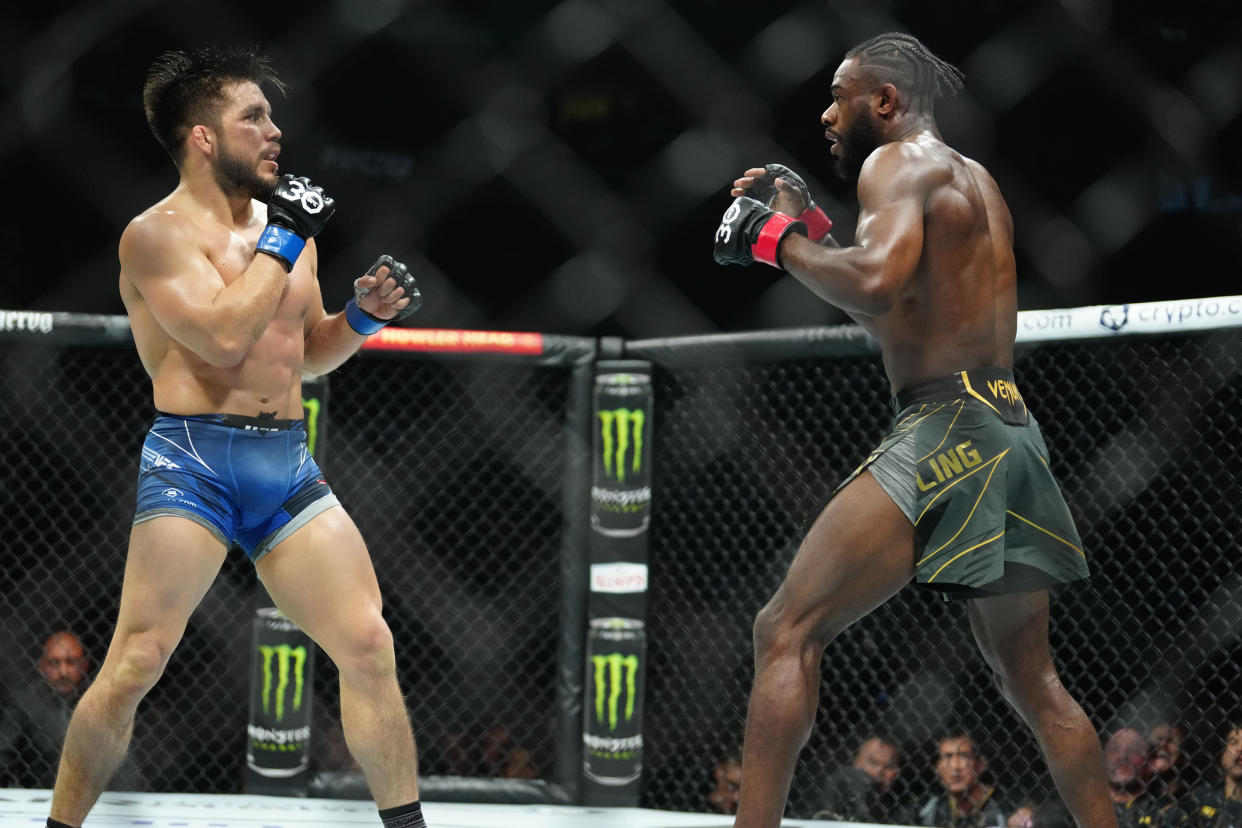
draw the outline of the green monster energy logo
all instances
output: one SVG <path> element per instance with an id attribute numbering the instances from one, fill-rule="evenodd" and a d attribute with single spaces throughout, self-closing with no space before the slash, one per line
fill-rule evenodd
<path id="1" fill-rule="evenodd" d="M 294 687 L 292 703 L 293 712 L 301 709 L 304 684 L 304 667 L 307 656 L 306 646 L 293 647 L 283 644 L 278 646 L 260 645 L 259 649 L 262 659 L 262 668 L 263 680 L 261 698 L 264 714 L 271 715 L 272 699 L 273 661 L 275 661 L 276 675 L 274 714 L 277 722 L 282 721 L 285 712 L 284 701 L 290 678 L 290 663 L 292 659 Z"/>
<path id="2" fill-rule="evenodd" d="M 615 731 L 619 723 L 619 703 L 623 685 L 627 695 L 624 718 L 627 722 L 633 718 L 637 692 L 636 684 L 639 662 L 638 655 L 624 655 L 619 652 L 603 655 L 595 655 L 591 657 L 594 666 L 595 700 L 596 719 L 602 723 L 605 719 L 605 705 L 607 709 L 607 719 L 610 730 Z"/>
<path id="3" fill-rule="evenodd" d="M 645 412 L 641 409 L 617 408 L 619 409 L 597 411 L 601 421 L 602 456 L 605 472 L 614 477 L 623 485 L 626 480 L 626 473 L 625 455 L 630 446 L 632 434 L 633 447 L 632 470 L 635 474 L 641 471 L 641 460 L 643 448 L 643 429 L 645 421 Z"/>
<path id="4" fill-rule="evenodd" d="M 321 408 L 321 401 L 317 398 L 303 398 L 302 401 L 308 436 L 308 451 L 314 456 L 317 441 L 318 431 L 318 420 Z"/>

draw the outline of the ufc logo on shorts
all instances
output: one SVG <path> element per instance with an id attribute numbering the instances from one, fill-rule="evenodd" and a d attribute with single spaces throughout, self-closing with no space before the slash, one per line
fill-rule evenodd
<path id="1" fill-rule="evenodd" d="M 288 191 L 280 193 L 281 197 L 292 202 L 300 201 L 303 209 L 308 213 L 315 214 L 322 210 L 324 202 L 321 194 L 313 189 L 307 189 L 303 182 L 295 179 L 289 182 Z"/>
<path id="2" fill-rule="evenodd" d="M 715 235 L 716 241 L 726 243 L 730 240 L 732 233 L 731 223 L 739 217 L 740 213 L 740 207 L 735 201 L 727 210 L 723 216 L 722 221 Z"/>

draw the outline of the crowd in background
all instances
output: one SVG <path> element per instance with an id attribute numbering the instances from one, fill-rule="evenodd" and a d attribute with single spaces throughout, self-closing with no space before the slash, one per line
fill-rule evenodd
<path id="1" fill-rule="evenodd" d="M 896 741 L 878 733 L 862 739 L 849 759 L 823 778 L 802 785 L 789 806 L 798 816 L 840 821 L 949 828 L 1059 828 L 1073 823 L 1057 797 L 1023 790 L 990 772 L 987 745 L 978 743 L 968 730 L 954 729 L 939 735 L 932 755 L 907 754 Z M 1202 746 L 1203 761 L 1191 763 L 1183 725 L 1168 720 L 1110 730 L 1102 746 L 1111 795 L 1121 828 L 1242 828 L 1242 721 L 1213 723 L 1214 740 Z M 62 629 L 45 640 L 35 666 L 40 677 L 16 689 L 0 708 L 0 784 L 10 787 L 51 788 L 59 752 L 71 711 L 89 682 L 91 661 L 77 635 Z M 528 753 L 504 727 L 496 727 L 481 735 L 458 734 L 443 748 L 453 774 L 535 779 L 539 773 Z M 735 813 L 743 775 L 741 751 L 735 748 L 717 760 L 711 770 L 702 811 Z M 109 787 L 116 790 L 148 790 L 151 762 L 163 763 L 169 758 L 143 742 L 132 752 Z M 324 727 L 316 751 L 316 767 L 328 770 L 356 770 L 337 725 Z M 935 783 L 921 793 L 915 779 L 932 777 Z"/>
<path id="2" fill-rule="evenodd" d="M 899 744 L 881 735 L 870 736 L 859 744 L 852 758 L 806 790 L 790 803 L 797 816 L 840 821 L 951 828 L 1063 828 L 1073 828 L 1073 818 L 1058 799 L 1013 788 L 989 772 L 986 745 L 978 745 L 967 730 L 946 731 L 937 741 L 935 755 L 926 757 L 937 783 L 923 795 L 912 794 L 911 778 L 929 770 L 918 766 L 919 757 L 905 757 Z M 1104 737 L 1103 749 L 1110 791 L 1120 828 L 1242 828 L 1242 722 L 1226 722 L 1218 725 L 1219 742 L 1203 746 L 1213 757 L 1207 773 L 1192 773 L 1182 725 L 1162 720 L 1144 727 L 1119 727 Z M 734 749 L 717 761 L 711 772 L 704 810 L 734 814 L 743 777 L 741 751 Z"/>

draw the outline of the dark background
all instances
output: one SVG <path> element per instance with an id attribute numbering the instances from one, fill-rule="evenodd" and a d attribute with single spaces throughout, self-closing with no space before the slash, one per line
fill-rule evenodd
<path id="1" fill-rule="evenodd" d="M 967 93 L 939 107 L 945 139 L 989 167 L 1006 193 L 1016 220 L 1022 309 L 1236 294 L 1242 250 L 1242 121 L 1242 27 L 1236 1 L 1122 2 L 1079 0 L 673 2 L 669 0 L 477 0 L 466 2 L 175 3 L 121 1 L 84 3 L 21 3 L 0 13 L 0 167 L 4 217 L 0 227 L 0 308 L 120 313 L 115 243 L 127 220 L 176 186 L 175 170 L 144 125 L 140 93 L 145 68 L 159 51 L 210 42 L 256 42 L 294 87 L 285 100 L 273 95 L 274 118 L 284 132 L 281 170 L 309 176 L 337 198 L 338 212 L 321 236 L 321 283 L 329 311 L 341 306 L 355 277 L 383 250 L 409 263 L 418 276 L 426 304 L 410 324 L 646 337 L 839 322 L 845 318 L 773 268 L 719 268 L 710 257 L 711 236 L 728 201 L 727 185 L 744 167 L 778 160 L 800 171 L 847 241 L 857 212 L 852 189 L 832 174 L 819 121 L 833 72 L 846 48 L 882 30 L 907 29 L 967 73 Z"/>

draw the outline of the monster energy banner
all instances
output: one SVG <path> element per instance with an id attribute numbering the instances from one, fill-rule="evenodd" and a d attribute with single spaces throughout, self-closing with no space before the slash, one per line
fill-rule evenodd
<path id="1" fill-rule="evenodd" d="M 641 727 L 646 645 L 644 623 L 638 619 L 618 618 L 597 618 L 591 620 L 587 648 L 586 704 L 584 712 L 584 775 L 589 782 L 615 790 L 615 797 L 597 793 L 592 798 L 593 802 L 624 804 L 632 795 L 636 797 L 642 766 L 643 741 Z"/>
<path id="2" fill-rule="evenodd" d="M 649 524 L 651 501 L 651 424 L 652 394 L 649 364 L 635 361 L 600 361 L 595 379 L 594 404 L 596 413 L 594 443 L 595 454 L 591 503 L 591 523 L 595 532 L 610 537 L 632 537 L 645 533 Z"/>
<path id="3" fill-rule="evenodd" d="M 642 760 L 642 719 L 646 645 L 645 633 L 648 541 L 652 496 L 652 400 L 651 363 L 629 360 L 600 360 L 595 366 L 593 440 L 594 453 L 591 498 L 591 528 L 587 541 L 589 562 L 588 635 L 584 698 L 582 804 L 608 806 L 638 806 Z"/>
<path id="4" fill-rule="evenodd" d="M 289 780 L 306 770 L 309 759 L 314 645 L 309 637 L 273 607 L 259 607 L 253 625 L 253 641 L 250 712 L 246 753 L 252 781 Z"/>
<path id="5" fill-rule="evenodd" d="M 321 376 L 302 382 L 303 415 L 308 441 L 308 449 L 322 468 L 325 452 L 325 434 L 329 391 L 326 377 Z"/>

